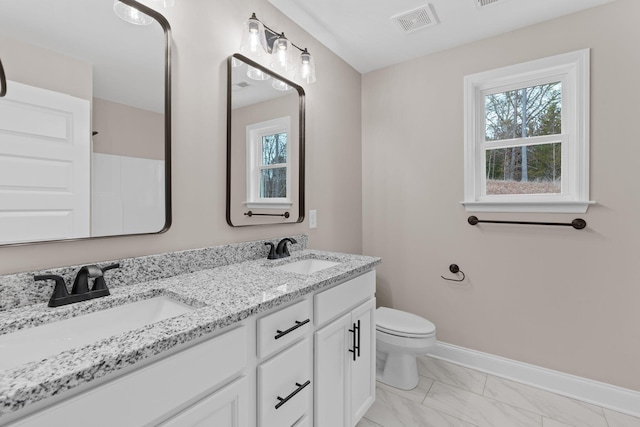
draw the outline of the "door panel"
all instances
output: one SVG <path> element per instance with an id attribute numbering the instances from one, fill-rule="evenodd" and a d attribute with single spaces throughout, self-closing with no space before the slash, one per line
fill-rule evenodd
<path id="1" fill-rule="evenodd" d="M 11 90 L 6 97 L 0 98 L 0 218 L 0 235 L 3 243 L 83 237 L 88 237 L 90 232 L 90 165 L 91 161 L 90 128 L 90 101 L 10 81 Z"/>

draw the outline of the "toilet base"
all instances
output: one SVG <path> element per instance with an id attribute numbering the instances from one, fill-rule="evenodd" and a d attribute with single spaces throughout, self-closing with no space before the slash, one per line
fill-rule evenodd
<path id="1" fill-rule="evenodd" d="M 415 354 L 397 353 L 386 354 L 386 359 L 380 358 L 377 360 L 376 379 L 381 382 L 392 387 L 404 390 L 410 390 L 415 388 L 419 384 L 419 379 L 416 356 Z"/>

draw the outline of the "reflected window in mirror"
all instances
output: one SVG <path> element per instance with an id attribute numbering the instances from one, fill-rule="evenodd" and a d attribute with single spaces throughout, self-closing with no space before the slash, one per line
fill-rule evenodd
<path id="1" fill-rule="evenodd" d="M 287 116 L 264 122 L 254 124 L 247 126 L 247 169 L 248 173 L 247 182 L 247 208 L 286 209 L 291 208 L 290 189 L 290 159 L 288 139 L 290 132 L 291 117 Z"/>
<path id="2" fill-rule="evenodd" d="M 240 226 L 302 222 L 304 218 L 304 129 L 305 125 L 304 94 L 302 87 L 279 75 L 272 70 L 239 54 L 229 57 L 228 68 L 228 122 L 227 145 L 227 223 L 232 226 Z"/>

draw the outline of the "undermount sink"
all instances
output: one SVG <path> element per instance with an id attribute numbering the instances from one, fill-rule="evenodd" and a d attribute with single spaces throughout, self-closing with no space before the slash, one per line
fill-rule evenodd
<path id="1" fill-rule="evenodd" d="M 290 272 L 309 275 L 321 270 L 323 270 L 337 265 L 340 263 L 331 261 L 311 258 L 313 259 L 305 259 L 293 262 L 288 263 L 280 266 L 274 267 L 275 270 Z"/>
<path id="2" fill-rule="evenodd" d="M 195 310 L 195 308 L 177 301 L 165 296 L 159 296 L 152 298 L 127 304 L 39 326 L 21 330 L 0 336 L 0 370 L 6 370 L 33 361 L 41 360 L 47 357 L 55 355 L 63 351 L 90 344 L 115 335 L 132 330 Z"/>

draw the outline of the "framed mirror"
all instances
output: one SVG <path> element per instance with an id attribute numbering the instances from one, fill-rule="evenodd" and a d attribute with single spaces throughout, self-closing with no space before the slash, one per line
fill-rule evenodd
<path id="1" fill-rule="evenodd" d="M 305 96 L 303 88 L 298 85 L 240 54 L 235 54 L 228 60 L 227 153 L 227 200 L 226 213 L 227 223 L 234 227 L 255 225 L 295 223 L 304 221 L 305 203 Z"/>
<path id="2" fill-rule="evenodd" d="M 0 246 L 123 235 L 159 233 L 167 230 L 171 223 L 171 199 L 170 26 L 161 14 L 133 0 L 3 0 L 0 4 L 0 56 L 6 77 L 6 95 L 0 98 Z M 121 16 L 123 12 L 144 20 L 135 23 L 126 21 Z"/>

